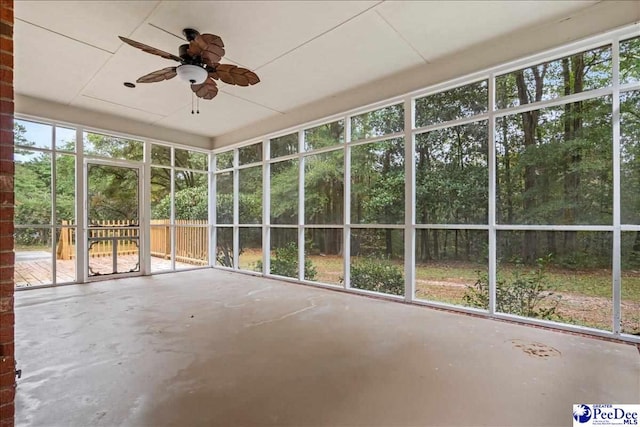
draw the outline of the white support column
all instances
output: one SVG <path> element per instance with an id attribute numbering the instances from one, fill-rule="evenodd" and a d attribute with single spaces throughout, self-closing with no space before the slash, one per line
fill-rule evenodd
<path id="1" fill-rule="evenodd" d="M 170 174 L 171 178 L 170 185 L 170 200 L 171 204 L 170 213 L 170 232 L 171 246 L 170 244 L 171 252 L 171 269 L 174 270 L 176 269 L 176 238 L 175 205 L 175 192 L 176 188 L 175 183 L 176 176 L 175 175 L 175 149 L 173 146 L 171 149 L 171 166 Z"/>
<path id="2" fill-rule="evenodd" d="M 143 275 L 151 275 L 151 256 L 150 252 L 151 244 L 151 161 L 151 142 L 145 139 L 144 146 L 144 154 L 141 181 L 142 185 L 140 213 L 140 244 L 139 253 L 141 260 L 140 264 Z"/>
<path id="3" fill-rule="evenodd" d="M 85 187 L 86 183 L 84 169 L 85 171 L 83 149 L 83 129 L 80 127 L 76 127 L 76 147 L 75 190 L 76 203 L 75 207 L 76 225 L 76 280 L 79 282 L 86 282 L 88 278 L 87 259 L 87 242 L 88 234 L 86 226 L 86 192 Z"/>
<path id="4" fill-rule="evenodd" d="M 488 123 L 488 139 L 487 143 L 488 157 L 489 191 L 488 204 L 489 246 L 488 250 L 489 254 L 488 259 L 489 301 L 489 305 L 488 309 L 490 314 L 495 314 L 497 305 L 496 297 L 497 275 L 497 242 L 496 219 L 496 182 L 497 176 L 496 171 L 497 165 L 496 160 L 495 137 L 495 74 L 492 73 L 489 77 L 488 82 L 488 110 L 489 114 Z"/>
<path id="5" fill-rule="evenodd" d="M 404 239 L 404 254 L 405 260 L 404 264 L 405 276 L 405 301 L 410 302 L 414 300 L 415 296 L 415 196 L 415 173 L 416 175 L 414 158 L 415 148 L 415 137 L 412 131 L 414 124 L 414 101 L 408 96 L 404 101 L 404 123 L 405 173 L 405 216 Z"/>
<path id="6" fill-rule="evenodd" d="M 56 142 L 56 125 L 51 126 L 52 132 L 51 147 L 53 151 L 51 153 L 51 187 L 50 191 L 51 197 L 51 228 L 50 226 L 52 251 L 51 255 L 52 267 L 52 284 L 57 285 L 57 249 L 56 251 L 57 241 L 56 237 L 58 221 L 57 220 L 57 157 Z"/>
<path id="7" fill-rule="evenodd" d="M 344 151 L 344 207 L 343 245 L 344 275 L 343 286 L 346 290 L 350 288 L 350 235 L 351 213 L 351 148 L 350 144 L 351 138 L 351 123 L 350 116 L 346 116 L 344 130 L 345 134 L 344 138 L 345 144 Z"/>
<path id="8" fill-rule="evenodd" d="M 239 248 L 239 229 L 238 225 L 239 221 L 239 177 L 240 173 L 238 168 L 239 164 L 239 150 L 234 148 L 233 153 L 234 156 L 232 177 L 233 179 L 233 224 L 232 231 L 233 253 L 233 257 L 232 268 L 236 270 L 238 269 Z"/>
<path id="9" fill-rule="evenodd" d="M 263 141 L 263 166 L 262 175 L 263 195 L 262 199 L 263 203 L 262 210 L 262 260 L 263 270 L 262 274 L 265 275 L 269 273 L 270 267 L 270 194 L 270 165 L 269 160 L 271 159 L 270 154 L 270 140 L 266 138 Z"/>
<path id="10" fill-rule="evenodd" d="M 304 269 L 305 255 L 305 237 L 304 233 L 305 213 L 305 190 L 304 186 L 305 178 L 305 158 L 303 155 L 305 146 L 304 135 L 304 130 L 298 130 L 298 136 L 299 148 L 298 152 L 300 153 L 299 160 L 298 201 L 298 267 L 298 280 L 304 280 L 305 273 Z"/>
<path id="11" fill-rule="evenodd" d="M 216 253 L 215 236 L 216 214 L 216 186 L 215 163 L 215 155 L 210 153 L 208 157 L 208 196 L 209 194 L 208 201 L 208 230 L 209 234 L 208 255 L 208 262 L 210 267 L 215 266 Z"/>
<path id="12" fill-rule="evenodd" d="M 613 88 L 612 101 L 613 165 L 613 233 L 612 264 L 612 286 L 613 308 L 612 329 L 615 336 L 621 333 L 622 318 L 621 307 L 621 241 L 621 187 L 620 172 L 621 164 L 620 151 L 621 147 L 620 108 L 620 92 L 619 88 L 620 82 L 620 64 L 619 37 L 614 37 L 612 48 L 613 75 L 612 84 Z"/>

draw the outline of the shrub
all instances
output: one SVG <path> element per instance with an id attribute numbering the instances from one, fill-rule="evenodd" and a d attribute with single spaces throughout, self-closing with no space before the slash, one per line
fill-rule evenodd
<path id="1" fill-rule="evenodd" d="M 526 273 L 517 270 L 512 280 L 508 281 L 497 277 L 496 290 L 496 311 L 527 317 L 546 319 L 559 318 L 555 312 L 562 297 L 555 294 L 549 290 L 544 273 L 544 261 L 539 258 L 537 267 L 532 272 Z M 464 302 L 469 306 L 487 309 L 489 305 L 489 289 L 488 276 L 480 272 L 478 279 L 474 285 L 468 286 L 463 297 Z"/>
<path id="2" fill-rule="evenodd" d="M 298 249 L 296 244 L 292 242 L 274 250 L 274 255 L 270 261 L 270 274 L 296 278 L 298 275 Z M 306 257 L 304 264 L 304 277 L 308 280 L 314 280 L 317 275 L 317 271 L 311 260 Z M 263 266 L 261 261 L 257 261 L 255 269 L 257 271 L 263 271 Z"/>
<path id="3" fill-rule="evenodd" d="M 404 295 L 404 278 L 402 274 L 402 270 L 388 261 L 384 260 L 368 258 L 364 258 L 354 263 L 351 267 L 351 274 L 350 279 L 351 287 L 366 290 L 395 295 Z"/>

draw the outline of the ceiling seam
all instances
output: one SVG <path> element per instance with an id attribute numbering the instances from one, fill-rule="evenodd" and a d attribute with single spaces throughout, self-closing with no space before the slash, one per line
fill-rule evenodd
<path id="1" fill-rule="evenodd" d="M 69 103 L 70 106 L 79 96 L 87 96 L 81 93 L 86 89 L 89 84 L 91 84 L 97 75 L 107 64 L 113 58 L 115 53 L 125 44 L 121 42 L 118 48 L 114 52 L 110 52 L 111 56 L 106 60 L 83 86 L 74 96 Z M 159 6 L 161 2 L 158 2 L 151 12 L 144 18 L 140 24 L 136 26 L 132 32 L 134 32 L 143 25 L 156 10 Z"/>
<path id="2" fill-rule="evenodd" d="M 380 12 L 376 10 L 375 12 L 405 43 L 423 60 L 425 64 L 429 64 L 430 62 L 414 47 L 412 43 L 411 43 L 392 25 Z"/>
<path id="3" fill-rule="evenodd" d="M 362 15 L 375 8 L 384 2 L 384 0 L 381 0 L 364 10 L 352 16 L 344 21 L 321 33 L 293 48 L 257 67 L 253 70 L 258 70 L 270 64 L 300 48 L 325 35 L 331 32 Z"/>
<path id="4" fill-rule="evenodd" d="M 236 98 L 253 104 L 264 108 L 280 114 L 285 114 L 285 112 L 275 109 L 259 103 L 243 97 L 234 94 L 223 90 L 220 91 L 222 92 Z"/>
<path id="5" fill-rule="evenodd" d="M 64 34 L 47 28 L 26 20 L 16 17 L 14 20 L 19 21 L 38 28 L 46 31 L 60 36 L 74 41 L 82 44 L 102 51 L 111 54 L 115 53 L 100 47 L 75 38 L 69 36 Z"/>
<path id="6" fill-rule="evenodd" d="M 115 102 L 103 99 L 98 97 L 87 95 L 81 94 L 80 97 L 83 97 L 107 103 L 128 109 L 134 110 L 142 112 L 156 116 L 158 116 L 162 117 L 162 114 L 156 113 L 139 108 L 133 107 Z"/>

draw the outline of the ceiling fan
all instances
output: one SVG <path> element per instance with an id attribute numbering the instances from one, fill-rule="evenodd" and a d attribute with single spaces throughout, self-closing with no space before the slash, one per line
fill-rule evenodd
<path id="1" fill-rule="evenodd" d="M 229 64 L 219 64 L 225 53 L 223 40 L 219 36 L 211 34 L 201 34 L 196 30 L 189 28 L 184 28 L 183 34 L 189 43 L 179 46 L 179 56 L 175 55 L 127 38 L 119 36 L 122 41 L 145 52 L 176 61 L 181 64 L 177 66 L 164 68 L 150 73 L 137 79 L 137 83 L 151 83 L 172 79 L 177 75 L 183 80 L 190 83 L 192 91 L 197 97 L 209 100 L 215 97 L 219 91 L 215 80 L 219 80 L 231 85 L 247 86 L 257 84 L 260 80 L 256 74 L 248 69 Z"/>

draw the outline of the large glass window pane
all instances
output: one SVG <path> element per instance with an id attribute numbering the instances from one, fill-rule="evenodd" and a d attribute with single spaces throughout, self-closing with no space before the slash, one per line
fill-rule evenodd
<path id="1" fill-rule="evenodd" d="M 53 130 L 51 125 L 44 124 L 22 120 L 16 119 L 14 121 L 14 144 L 19 146 L 43 148 L 46 149 L 52 149 Z"/>
<path id="2" fill-rule="evenodd" d="M 488 176 L 487 121 L 482 121 L 438 130 L 416 136 L 415 164 L 416 168 L 416 222 L 424 224 L 486 224 L 488 220 Z"/>
<path id="3" fill-rule="evenodd" d="M 622 283 L 621 287 L 622 299 L 621 314 L 622 332 L 627 334 L 640 335 L 640 231 L 622 232 L 622 248 L 621 252 L 622 260 Z"/>
<path id="4" fill-rule="evenodd" d="M 506 108 L 560 97 L 609 86 L 612 80 L 611 46 L 605 46 L 523 69 L 496 77 L 496 102 L 497 108 Z"/>
<path id="5" fill-rule="evenodd" d="M 480 284 L 485 287 L 488 283 L 487 279 L 488 265 L 487 259 L 488 247 L 488 233 L 483 230 L 453 229 L 416 229 L 416 261 L 415 280 L 416 284 L 415 297 L 418 299 L 441 302 L 463 306 L 478 306 L 477 301 L 482 301 L 484 306 L 484 299 L 476 300 L 476 287 Z"/>
<path id="6" fill-rule="evenodd" d="M 339 121 L 326 124 L 309 129 L 304 130 L 305 146 L 305 150 L 308 151 L 325 147 L 336 145 L 344 142 L 344 120 L 339 120 Z"/>
<path id="7" fill-rule="evenodd" d="M 478 82 L 419 98 L 415 102 L 415 127 L 417 128 L 467 117 L 471 117 L 488 111 L 488 85 L 487 80 Z"/>
<path id="8" fill-rule="evenodd" d="M 151 163 L 155 165 L 167 166 L 171 166 L 171 147 L 160 145 L 152 144 L 151 149 Z"/>
<path id="9" fill-rule="evenodd" d="M 262 166 L 258 166 L 239 170 L 238 169 L 239 177 L 239 224 L 262 224 L 262 172 L 263 174 Z"/>
<path id="10" fill-rule="evenodd" d="M 404 108 L 403 104 L 398 104 L 387 107 L 355 116 L 351 117 L 351 141 L 353 141 L 375 137 L 403 131 L 404 127 Z"/>
<path id="11" fill-rule="evenodd" d="M 215 261 L 216 265 L 224 267 L 233 268 L 234 247 L 233 244 L 233 228 L 229 227 L 216 227 L 216 259 Z"/>
<path id="12" fill-rule="evenodd" d="M 298 133 L 295 133 L 271 139 L 270 142 L 270 155 L 272 159 L 278 157 L 285 156 L 293 154 L 298 153 L 299 142 Z"/>
<path id="13" fill-rule="evenodd" d="M 57 223 L 66 225 L 71 224 L 75 224 L 76 192 L 75 184 L 76 172 L 75 167 L 76 157 L 73 155 L 62 155 L 58 154 L 56 158 L 56 219 Z"/>
<path id="14" fill-rule="evenodd" d="M 352 229 L 351 234 L 350 287 L 393 295 L 404 295 L 404 231 L 400 229 Z"/>
<path id="15" fill-rule="evenodd" d="M 270 174 L 271 178 L 270 187 L 271 204 L 270 208 L 271 220 L 271 224 L 296 224 L 298 221 L 298 198 L 299 162 L 296 160 L 289 160 L 270 164 Z"/>
<path id="16" fill-rule="evenodd" d="M 22 287 L 48 285 L 53 283 L 52 264 L 53 266 L 51 228 L 46 228 L 33 227 L 31 228 L 15 228 L 15 262 L 14 275 L 15 287 Z"/>
<path id="17" fill-rule="evenodd" d="M 343 224 L 344 188 L 344 150 L 339 150 L 305 157 L 305 224 Z"/>
<path id="18" fill-rule="evenodd" d="M 640 81 L 640 37 L 637 37 L 620 42 L 620 82 L 624 84 L 629 83 L 635 83 Z"/>
<path id="19" fill-rule="evenodd" d="M 258 227 L 253 227 L 247 228 L 241 227 L 239 230 L 239 243 L 240 247 L 238 265 L 240 270 L 256 271 L 261 272 L 263 271 L 262 258 L 262 228 Z"/>
<path id="20" fill-rule="evenodd" d="M 558 224 L 567 225 L 612 224 L 612 148 L 611 103 L 610 97 L 603 97 L 519 114 L 498 119 L 496 125 L 497 175 L 497 219 L 499 223 L 514 224 Z"/>
<path id="21" fill-rule="evenodd" d="M 132 140 L 125 138 L 88 132 L 84 132 L 84 153 L 88 155 L 110 158 L 137 161 L 143 161 L 144 145 L 143 141 Z"/>
<path id="22" fill-rule="evenodd" d="M 260 162 L 262 159 L 262 142 L 255 144 L 239 148 L 238 150 L 239 160 L 239 165 Z"/>
<path id="23" fill-rule="evenodd" d="M 171 243 L 172 245 L 170 220 L 171 218 L 171 188 L 172 176 L 171 169 L 167 168 L 151 167 L 151 210 L 150 239 L 151 247 L 150 251 L 151 257 L 151 272 L 171 270 Z"/>
<path id="24" fill-rule="evenodd" d="M 208 226 L 184 225 L 178 225 L 175 227 L 176 239 L 176 269 L 180 269 L 191 268 L 208 265 L 208 252 L 209 230 Z"/>
<path id="25" fill-rule="evenodd" d="M 76 282 L 76 232 L 75 228 L 67 227 L 60 227 L 56 229 L 56 284 L 65 283 Z"/>
<path id="26" fill-rule="evenodd" d="M 640 91 L 633 91 L 621 94 L 621 168 L 620 173 L 621 187 L 621 222 L 624 224 L 640 224 L 640 116 L 638 113 L 640 110 Z"/>
<path id="27" fill-rule="evenodd" d="M 174 158 L 174 166 L 181 168 L 200 170 L 204 171 L 208 170 L 208 155 L 204 153 L 176 148 L 174 151 L 175 160 Z"/>
<path id="28" fill-rule="evenodd" d="M 233 224 L 233 171 L 227 172 L 216 174 L 216 223 L 221 224 Z"/>
<path id="29" fill-rule="evenodd" d="M 14 155 L 15 165 L 15 178 L 14 182 L 15 202 L 15 212 L 14 223 L 19 224 L 50 224 L 52 200 L 51 193 L 51 154 L 17 148 Z"/>
<path id="30" fill-rule="evenodd" d="M 550 231 L 498 231 L 497 311 L 526 317 L 550 320 L 607 330 L 611 330 L 612 322 L 612 281 L 611 277 L 612 243 L 612 233 L 606 232 Z M 477 290 L 477 300 L 487 301 L 482 296 L 487 292 L 486 283 L 481 283 Z"/>
<path id="31" fill-rule="evenodd" d="M 270 262 L 270 274 L 293 278 L 297 278 L 299 269 L 298 244 L 298 230 L 293 228 L 271 228 L 271 235 Z M 307 270 L 307 266 L 305 264 L 305 274 Z"/>
<path id="32" fill-rule="evenodd" d="M 227 169 L 233 167 L 234 150 L 231 150 L 223 153 L 219 153 L 215 155 L 216 159 L 216 170 L 222 170 Z"/>
<path id="33" fill-rule="evenodd" d="M 207 179 L 208 175 L 204 173 L 181 171 L 175 171 L 175 220 L 188 220 L 190 224 L 206 224 L 208 219 L 208 184 Z"/>
<path id="34" fill-rule="evenodd" d="M 404 223 L 404 143 L 402 137 L 397 139 L 355 146 L 351 148 L 351 223 L 389 224 Z"/>
<path id="35" fill-rule="evenodd" d="M 343 228 L 307 228 L 305 231 L 305 274 L 304 278 L 307 280 L 336 285 L 341 285 L 344 277 L 343 238 Z"/>
<path id="36" fill-rule="evenodd" d="M 56 135 L 56 139 L 55 144 L 57 150 L 64 151 L 74 152 L 76 147 L 76 129 L 60 127 L 56 127 L 55 131 Z"/>

